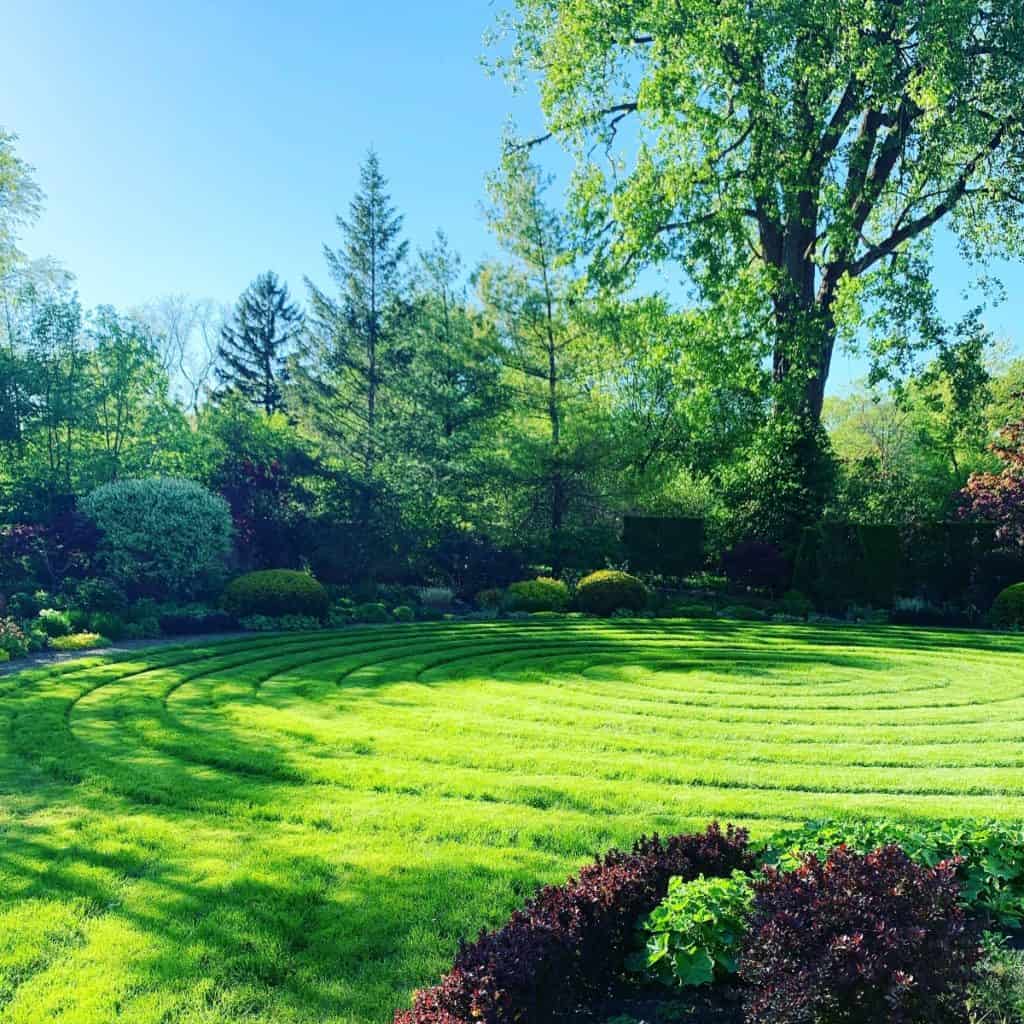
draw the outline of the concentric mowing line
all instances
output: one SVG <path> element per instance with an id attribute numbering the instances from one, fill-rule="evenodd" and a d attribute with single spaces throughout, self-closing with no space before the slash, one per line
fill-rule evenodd
<path id="1" fill-rule="evenodd" d="M 379 939 L 368 938 L 366 924 L 351 934 L 361 952 L 351 960 L 332 942 L 343 962 L 325 1019 L 383 1019 L 414 984 L 427 982 L 449 957 L 456 937 L 505 912 L 525 882 L 559 878 L 592 850 L 648 831 L 684 828 L 713 817 L 764 825 L 835 813 L 1024 818 L 1024 674 L 1017 637 L 722 625 L 570 620 L 417 625 L 245 639 L 195 650 L 169 649 L 116 662 L 67 665 L 3 681 L 0 702 L 7 738 L 1 775 L 12 810 L 27 800 L 8 825 L 15 837 L 61 832 L 39 809 L 36 791 L 64 817 L 95 823 L 107 806 L 112 828 L 172 821 L 189 855 L 162 848 L 175 877 L 203 873 L 194 863 L 234 866 L 222 844 L 243 835 L 255 866 L 273 850 L 293 860 L 315 850 L 325 873 L 317 898 L 336 902 L 335 915 L 349 913 L 352 865 L 380 876 L 378 894 L 398 883 L 386 865 L 413 858 L 426 878 L 441 863 L 445 882 L 425 884 L 411 904 L 415 955 L 396 952 L 392 931 L 401 921 L 382 921 Z M 117 986 L 116 954 L 96 944 L 123 916 L 114 900 L 99 913 L 66 917 L 45 944 L 0 1002 L 10 1020 L 64 1020 L 63 1010 L 29 1016 L 28 1005 L 46 1006 L 37 987 L 58 986 L 88 949 Z M 309 1020 L 273 985 L 264 1019 Z M 146 884 L 128 880 L 117 886 L 126 907 Z M 302 942 L 288 957 L 300 975 L 307 963 Z M 228 896 L 189 911 L 205 921 Z M 242 983 L 230 972 L 216 980 L 218 993 Z M 493 871 L 496 879 L 474 889 L 473 872 Z M 198 960 L 187 976 L 197 980 L 211 965 Z M 460 885 L 461 901 L 445 895 L 450 885 Z"/>

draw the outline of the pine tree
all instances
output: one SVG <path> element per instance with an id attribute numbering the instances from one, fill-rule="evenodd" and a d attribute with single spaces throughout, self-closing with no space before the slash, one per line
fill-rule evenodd
<path id="1" fill-rule="evenodd" d="M 218 355 L 217 376 L 224 391 L 236 391 L 269 414 L 284 409 L 283 386 L 287 379 L 286 361 L 303 328 L 303 317 L 297 305 L 291 302 L 287 288 L 271 270 L 257 278 L 238 299 L 231 321 L 222 327 Z"/>
<path id="2" fill-rule="evenodd" d="M 376 154 L 372 150 L 361 168 L 359 190 L 350 205 L 348 220 L 339 215 L 336 222 L 343 235 L 343 245 L 336 250 L 324 245 L 325 261 L 339 295 L 332 297 L 307 280 L 311 310 L 307 344 L 299 369 L 299 384 L 313 427 L 350 461 L 351 468 L 362 475 L 366 483 L 372 483 L 381 458 L 392 448 L 401 409 L 394 387 L 410 359 L 407 330 L 412 307 L 405 297 L 407 242 L 400 238 L 403 219 L 392 205 Z"/>

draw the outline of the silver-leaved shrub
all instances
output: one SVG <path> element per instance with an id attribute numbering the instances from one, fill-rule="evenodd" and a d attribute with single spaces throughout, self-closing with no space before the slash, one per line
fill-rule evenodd
<path id="1" fill-rule="evenodd" d="M 137 594 L 157 595 L 166 598 L 190 598 L 217 587 L 223 581 L 232 542 L 232 520 L 227 502 L 195 482 L 174 478 L 145 478 L 119 481 L 99 487 L 82 500 L 81 509 L 102 531 L 99 553 L 105 573 L 113 580 Z"/>

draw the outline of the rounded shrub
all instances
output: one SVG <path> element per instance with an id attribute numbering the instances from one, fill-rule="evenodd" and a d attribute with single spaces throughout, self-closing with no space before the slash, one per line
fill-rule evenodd
<path id="1" fill-rule="evenodd" d="M 223 578 L 232 540 L 232 520 L 227 502 L 193 481 L 171 478 L 128 479 L 99 487 L 82 500 L 81 510 L 100 530 L 99 558 L 108 579 L 136 594 L 150 594 L 162 597 L 190 597 L 216 586 Z"/>
<path id="2" fill-rule="evenodd" d="M 310 574 L 292 570 L 265 570 L 246 574 L 231 581 L 225 589 L 221 604 L 226 611 L 239 618 L 257 615 L 266 616 L 303 615 L 322 620 L 327 616 L 329 600 L 326 589 Z"/>
<path id="3" fill-rule="evenodd" d="M 647 589 L 641 580 L 627 573 L 613 570 L 601 570 L 584 577 L 577 586 L 576 601 L 580 610 L 590 614 L 607 617 L 618 611 L 625 610 L 637 612 L 643 610 L 648 600 Z"/>
<path id="4" fill-rule="evenodd" d="M 548 577 L 539 577 L 533 580 L 514 582 L 508 588 L 505 595 L 505 604 L 508 611 L 520 612 L 563 611 L 569 603 L 569 589 L 563 581 Z"/>
<path id="5" fill-rule="evenodd" d="M 357 622 L 367 624 L 377 624 L 389 621 L 389 614 L 386 606 L 380 602 L 366 602 L 353 607 L 353 619 Z"/>
<path id="6" fill-rule="evenodd" d="M 1019 627 L 1024 625 L 1024 582 L 1013 584 L 1002 590 L 995 599 L 990 613 L 992 624 L 999 627 Z"/>
<path id="7" fill-rule="evenodd" d="M 415 612 L 409 605 L 398 605 L 392 611 L 392 615 L 395 620 L 399 622 L 412 622 L 415 618 Z"/>

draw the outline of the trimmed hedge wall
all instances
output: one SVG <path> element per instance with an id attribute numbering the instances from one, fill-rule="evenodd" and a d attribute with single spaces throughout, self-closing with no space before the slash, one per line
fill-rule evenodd
<path id="1" fill-rule="evenodd" d="M 985 574 L 984 565 L 996 545 L 992 525 L 963 522 L 915 524 L 909 526 L 852 524 L 844 522 L 823 522 L 803 530 L 794 565 L 793 587 L 811 596 L 819 607 L 842 608 L 852 603 L 889 607 L 897 594 L 918 595 L 937 603 L 964 600 Z"/>
<path id="2" fill-rule="evenodd" d="M 649 572 L 672 576 L 684 576 L 703 568 L 705 536 L 704 521 L 698 518 L 639 516 L 625 516 L 623 522 L 623 545 L 630 568 L 637 572 Z"/>

